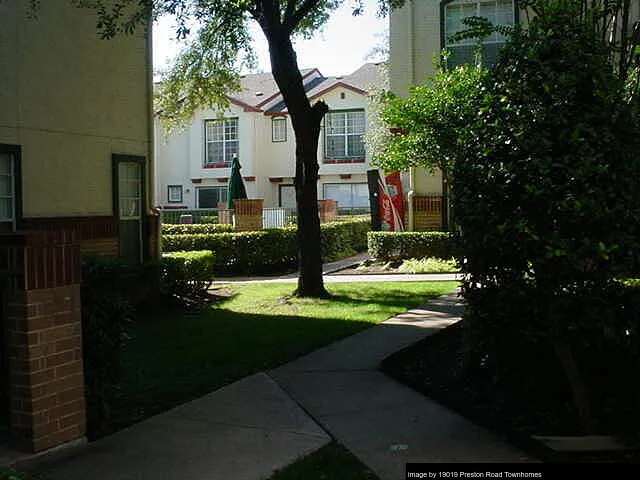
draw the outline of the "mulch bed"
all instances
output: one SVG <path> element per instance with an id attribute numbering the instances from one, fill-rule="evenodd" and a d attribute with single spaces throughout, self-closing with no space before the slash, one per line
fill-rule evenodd
<path id="1" fill-rule="evenodd" d="M 458 322 L 385 359 L 380 367 L 383 372 L 474 422 L 504 437 L 532 456 L 546 462 L 587 462 L 640 463 L 640 450 L 624 450 L 577 453 L 556 452 L 534 439 L 531 435 L 556 435 L 565 436 L 578 435 L 576 417 L 569 392 L 559 369 L 547 363 L 553 360 L 553 355 L 536 355 L 529 364 L 524 361 L 523 381 L 518 381 L 518 385 L 506 383 L 495 384 L 489 376 L 475 371 L 473 375 L 460 375 L 462 360 L 462 322 Z M 624 408 L 629 408 L 629 398 L 640 399 L 640 382 L 628 382 L 622 387 L 612 384 L 614 378 L 635 378 L 627 375 L 631 372 L 598 371 L 598 366 L 592 364 L 583 369 L 591 374 L 587 380 L 592 387 L 595 380 L 602 383 L 603 393 L 593 402 L 599 407 L 600 421 L 598 434 L 613 434 L 624 420 Z M 618 391 L 612 388 L 624 388 L 627 397 L 622 413 L 615 414 L 616 404 L 607 393 Z M 621 368 L 638 368 L 630 365 Z M 632 403 L 631 408 L 635 409 L 638 405 Z"/>

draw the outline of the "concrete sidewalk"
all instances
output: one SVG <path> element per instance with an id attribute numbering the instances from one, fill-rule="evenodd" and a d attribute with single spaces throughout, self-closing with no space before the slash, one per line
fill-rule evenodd
<path id="1" fill-rule="evenodd" d="M 276 470 L 336 439 L 355 454 L 383 480 L 404 480 L 406 462 L 527 462 L 526 455 L 492 434 L 384 375 L 377 370 L 380 361 L 391 354 L 458 320 L 462 310 L 455 291 L 423 306 L 396 316 L 379 325 L 326 347 L 273 370 L 248 377 L 199 399 L 140 423 L 79 450 L 76 455 L 51 464 L 48 473 L 50 480 L 165 480 L 258 480 L 267 478 Z"/>

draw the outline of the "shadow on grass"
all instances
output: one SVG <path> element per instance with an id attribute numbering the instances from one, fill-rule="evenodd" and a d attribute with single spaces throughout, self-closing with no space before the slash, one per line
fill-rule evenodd
<path id="1" fill-rule="evenodd" d="M 307 318 L 295 316 L 274 316 L 239 313 L 214 308 L 196 315 L 183 315 L 175 326 L 176 316 L 158 316 L 138 323 L 133 339 L 124 353 L 124 373 L 112 415 L 113 428 L 116 430 L 201 396 L 248 375 L 273 368 L 335 341 L 373 326 L 373 323 L 326 318 Z"/>
<path id="2" fill-rule="evenodd" d="M 363 305 L 369 304 L 390 307 L 399 312 L 418 307 L 423 305 L 431 301 L 436 297 L 442 294 L 442 284 L 453 284 L 456 282 L 411 282 L 414 283 L 421 283 L 424 287 L 423 298 L 416 302 L 416 294 L 400 287 L 392 288 L 388 288 L 389 283 L 381 284 L 385 285 L 383 298 L 379 290 L 369 292 L 363 289 L 357 282 L 348 287 L 344 283 L 339 287 L 342 292 L 338 294 L 331 293 L 332 288 L 332 284 L 326 285 L 331 297 L 317 301 L 321 302 L 340 303 L 346 307 L 350 306 Z M 228 298 L 223 298 L 216 304 L 219 308 L 223 308 L 232 300 L 232 296 Z M 300 298 L 291 295 L 295 289 L 293 285 L 289 295 L 285 300 L 297 300 L 304 301 L 309 299 Z M 437 309 L 441 308 L 446 309 L 446 306 L 433 305 Z M 263 315 L 270 315 L 266 311 Z M 433 288 L 428 288 L 431 284 Z M 277 302 L 278 298 L 273 300 Z M 343 293 L 346 289 L 347 293 Z"/>

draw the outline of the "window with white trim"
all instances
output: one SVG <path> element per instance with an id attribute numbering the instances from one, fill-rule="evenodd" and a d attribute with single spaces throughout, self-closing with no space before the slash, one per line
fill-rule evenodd
<path id="1" fill-rule="evenodd" d="M 274 117 L 272 120 L 272 142 L 287 142 L 287 122 L 286 117 Z"/>
<path id="2" fill-rule="evenodd" d="M 326 114 L 325 119 L 325 158 L 330 159 L 359 158 L 363 158 L 365 155 L 363 136 L 366 127 L 364 110 L 352 110 L 348 111 L 331 111 Z"/>
<path id="3" fill-rule="evenodd" d="M 228 187 L 197 187 L 197 208 L 218 208 L 218 203 L 225 203 L 226 205 L 227 199 Z"/>
<path id="4" fill-rule="evenodd" d="M 515 25 L 515 0 L 454 0 L 444 4 L 444 19 L 443 23 L 444 29 L 444 47 L 449 53 L 447 60 L 447 66 L 451 68 L 461 65 L 474 62 L 477 43 L 477 39 L 473 38 L 461 40 L 456 42 L 451 41 L 451 36 L 469 28 L 462 23 L 465 18 L 474 16 L 487 18 L 493 25 L 510 26 Z M 482 58 L 484 63 L 488 65 L 495 63 L 498 54 L 507 39 L 496 31 L 482 40 Z"/>
<path id="5" fill-rule="evenodd" d="M 206 149 L 205 158 L 205 165 L 231 164 L 234 154 L 238 154 L 239 146 L 239 139 L 238 118 L 227 118 L 227 119 L 205 120 L 205 145 Z"/>
<path id="6" fill-rule="evenodd" d="M 369 207 L 369 195 L 368 184 L 364 183 L 325 183 L 323 186 L 323 191 L 324 199 L 336 200 L 338 208 L 358 208 Z"/>
<path id="7" fill-rule="evenodd" d="M 118 185 L 119 207 L 120 219 L 132 220 L 141 218 L 142 212 L 142 164 L 137 162 L 123 162 L 118 162 Z"/>
<path id="8" fill-rule="evenodd" d="M 15 230 L 16 218 L 16 202 L 15 179 L 16 179 L 15 166 L 16 159 L 14 153 L 8 152 L 0 152 L 0 231 L 11 231 Z"/>
<path id="9" fill-rule="evenodd" d="M 167 185 L 167 197 L 169 203 L 183 203 L 183 189 L 182 185 Z"/>

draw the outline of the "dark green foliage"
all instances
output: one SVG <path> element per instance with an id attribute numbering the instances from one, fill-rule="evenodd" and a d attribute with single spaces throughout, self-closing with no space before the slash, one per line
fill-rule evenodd
<path id="1" fill-rule="evenodd" d="M 46 479 L 42 475 L 31 473 L 30 472 L 17 470 L 13 468 L 0 468 L 0 480 L 42 480 Z"/>
<path id="2" fill-rule="evenodd" d="M 197 298 L 202 296 L 210 286 L 214 273 L 214 256 L 210 250 L 202 251 L 176 252 L 163 254 L 161 261 L 161 278 L 163 290 L 170 295 L 175 295 L 185 298 Z"/>
<path id="3" fill-rule="evenodd" d="M 121 261 L 106 259 L 102 257 L 87 257 L 83 259 L 82 272 L 83 277 L 81 289 L 84 375 L 85 379 L 87 415 L 87 428 L 89 437 L 100 434 L 108 427 L 111 408 L 121 373 L 121 356 L 123 348 L 129 338 L 134 308 L 131 294 L 137 287 L 139 276 L 139 270 Z"/>
<path id="4" fill-rule="evenodd" d="M 459 131 L 460 154 L 453 167 L 454 214 L 462 232 L 461 265 L 467 279 L 462 288 L 468 307 L 464 328 L 473 346 L 477 362 L 499 380 L 520 378 L 525 363 L 541 352 L 551 352 L 565 373 L 584 432 L 594 429 L 591 405 L 575 354 L 589 344 L 592 354 L 617 351 L 616 360 L 637 358 L 638 323 L 629 316 L 637 306 L 637 298 L 620 290 L 613 280 L 637 267 L 640 190 L 636 187 L 640 173 L 640 127 L 634 92 L 625 91 L 625 79 L 616 74 L 609 49 L 590 23 L 581 20 L 578 1 L 541 1 L 541 10 L 526 30 L 516 29 L 502 53 L 499 62 L 484 81 L 479 111 L 473 122 Z M 613 361 L 613 356 L 603 355 L 601 362 Z"/>
<path id="5" fill-rule="evenodd" d="M 333 261 L 351 256 L 358 252 L 366 250 L 367 246 L 367 233 L 370 229 L 370 220 L 363 221 L 345 221 L 328 223 L 321 226 L 321 253 L 324 262 L 328 262 Z"/>
<path id="6" fill-rule="evenodd" d="M 195 224 L 162 224 L 162 233 L 165 235 L 192 234 L 201 234 L 224 233 L 233 232 L 234 229 L 232 225 L 228 224 L 202 223 Z M 209 217 L 201 217 L 204 218 L 211 218 Z"/>
<path id="7" fill-rule="evenodd" d="M 444 259 L 449 259 L 455 256 L 456 250 L 456 240 L 453 234 L 446 232 L 370 232 L 367 234 L 368 240 L 368 251 L 370 256 L 377 260 L 389 261 L 394 260 L 417 259 L 429 257 L 434 257 Z"/>
<path id="8" fill-rule="evenodd" d="M 296 227 L 283 227 L 250 232 L 204 234 L 162 235 L 162 248 L 164 252 L 208 250 L 214 253 L 214 270 L 217 275 L 277 273 L 295 268 L 297 264 Z M 330 261 L 350 255 L 366 248 L 366 234 L 370 227 L 370 222 L 366 220 L 352 221 L 345 221 L 325 224 L 321 225 L 321 252 L 323 261 Z"/>

